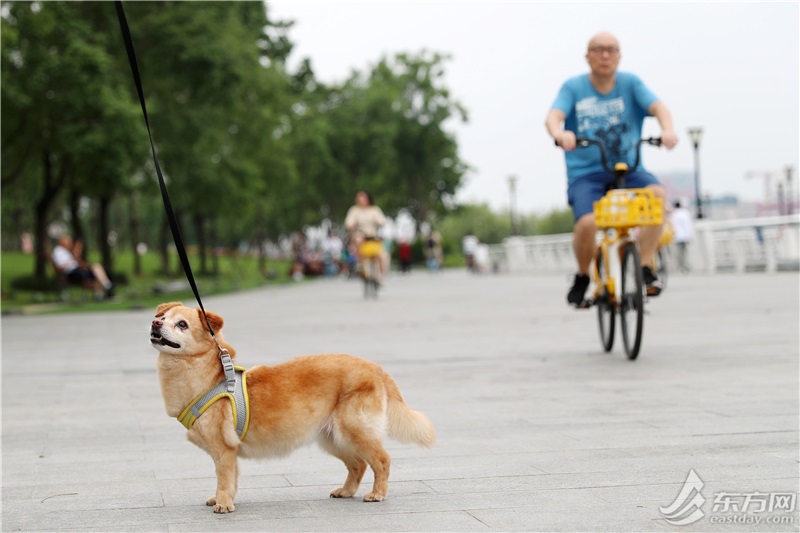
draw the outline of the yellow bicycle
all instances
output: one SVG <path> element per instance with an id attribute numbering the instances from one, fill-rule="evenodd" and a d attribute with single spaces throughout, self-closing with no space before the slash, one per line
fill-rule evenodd
<path id="1" fill-rule="evenodd" d="M 376 299 L 381 282 L 380 267 L 381 253 L 383 249 L 382 242 L 377 239 L 367 238 L 360 246 L 358 250 L 361 271 L 361 275 L 364 282 L 364 297 L 367 299 Z"/>
<path id="2" fill-rule="evenodd" d="M 614 341 L 616 315 L 619 313 L 624 347 L 628 359 L 633 360 L 637 358 L 641 347 L 644 317 L 645 286 L 638 246 L 630 231 L 635 227 L 651 225 L 661 225 L 663 221 L 663 202 L 648 188 L 625 189 L 625 177 L 638 168 L 641 143 L 660 146 L 661 138 L 642 139 L 637 142 L 635 163 L 630 169 L 626 163 L 616 163 L 613 169 L 608 167 L 605 146 L 599 141 L 581 138 L 576 141 L 579 147 L 596 145 L 600 148 L 603 166 L 616 177 L 615 187 L 593 205 L 596 226 L 603 233 L 595 255 L 593 270 L 595 289 L 591 303 L 597 307 L 600 335 L 603 348 L 607 352 L 611 351 Z"/>

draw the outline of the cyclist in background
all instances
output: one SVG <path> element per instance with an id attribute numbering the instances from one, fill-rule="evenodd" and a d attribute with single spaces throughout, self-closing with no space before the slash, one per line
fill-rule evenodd
<path id="1" fill-rule="evenodd" d="M 386 224 L 386 219 L 384 214 L 380 207 L 374 205 L 371 197 L 367 192 L 362 190 L 357 193 L 355 199 L 355 205 L 349 208 L 345 220 L 345 226 L 350 234 L 350 238 L 354 240 L 357 251 L 365 240 L 381 241 L 379 233 L 380 228 Z M 379 267 L 381 277 L 383 274 L 385 260 L 380 256 Z"/>
<path id="2" fill-rule="evenodd" d="M 619 41 L 611 33 L 603 32 L 594 36 L 589 42 L 586 58 L 591 72 L 568 79 L 562 86 L 546 118 L 545 127 L 558 145 L 564 149 L 568 179 L 568 201 L 573 210 L 574 220 L 573 247 L 578 267 L 573 284 L 567 296 L 568 303 L 576 307 L 586 307 L 585 293 L 590 283 L 589 270 L 596 246 L 596 231 L 592 204 L 603 196 L 615 179 L 602 165 L 600 152 L 595 146 L 576 151 L 576 136 L 603 141 L 608 151 L 609 163 L 626 162 L 632 167 L 636 156 L 636 144 L 640 137 L 645 116 L 654 116 L 660 124 L 662 144 L 671 150 L 678 143 L 668 108 L 633 74 L 617 71 L 620 59 Z M 648 295 L 655 296 L 661 292 L 662 287 L 654 271 L 655 255 L 661 230 L 660 226 L 641 227 L 639 241 L 644 277 Z M 656 196 L 663 200 L 667 194 L 656 178 L 641 166 L 626 178 L 626 186 L 633 188 L 650 187 Z"/>

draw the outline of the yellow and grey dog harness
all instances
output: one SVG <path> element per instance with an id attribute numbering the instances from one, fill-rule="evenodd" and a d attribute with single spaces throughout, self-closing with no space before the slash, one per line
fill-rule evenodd
<path id="1" fill-rule="evenodd" d="M 178 421 L 189 430 L 195 422 L 210 406 L 223 397 L 228 397 L 232 409 L 236 432 L 242 441 L 249 428 L 250 415 L 249 402 L 245 376 L 246 368 L 235 366 L 235 385 L 232 392 L 228 391 L 226 378 L 222 380 L 208 391 L 194 399 L 187 408 L 178 416 Z"/>

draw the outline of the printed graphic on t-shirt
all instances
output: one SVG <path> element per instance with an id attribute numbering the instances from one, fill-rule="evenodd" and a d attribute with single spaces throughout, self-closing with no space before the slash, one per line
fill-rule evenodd
<path id="1" fill-rule="evenodd" d="M 622 142 L 624 134 L 629 130 L 623 118 L 625 107 L 625 103 L 622 97 L 599 101 L 596 96 L 581 99 L 576 105 L 576 116 L 579 136 L 597 139 L 604 143 L 611 162 L 623 160 L 623 149 Z"/>

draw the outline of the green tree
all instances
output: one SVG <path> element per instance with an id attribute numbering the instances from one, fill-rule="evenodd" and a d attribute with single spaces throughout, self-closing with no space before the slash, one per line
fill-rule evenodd
<path id="1" fill-rule="evenodd" d="M 419 220 L 425 220 L 431 214 L 444 212 L 454 204 L 452 199 L 468 167 L 460 160 L 456 138 L 444 126 L 449 120 L 467 120 L 463 105 L 452 99 L 444 84 L 444 64 L 447 58 L 439 54 L 423 52 L 417 55 L 398 54 L 391 59 L 383 58 L 366 73 L 355 71 L 343 84 L 327 87 L 313 81 L 313 71 L 307 62 L 301 68 L 302 80 L 296 84 L 308 89 L 306 100 L 296 107 L 292 127 L 298 173 L 296 182 L 290 186 L 303 223 L 314 217 L 319 206 L 334 220 L 342 220 L 358 189 L 371 191 L 377 204 L 391 215 L 404 208 Z"/>
<path id="2" fill-rule="evenodd" d="M 494 213 L 488 205 L 484 204 L 467 204 L 459 206 L 441 219 L 437 226 L 444 239 L 449 242 L 460 243 L 463 236 L 472 233 L 482 242 L 492 244 L 499 243 L 511 234 L 510 220 L 506 213 Z"/>
<path id="3" fill-rule="evenodd" d="M 570 208 L 553 210 L 542 216 L 534 217 L 533 222 L 534 233 L 544 235 L 568 233 L 572 233 L 574 224 L 573 215 Z"/>
<path id="4" fill-rule="evenodd" d="M 34 198 L 33 230 L 36 248 L 35 277 L 41 281 L 45 278 L 47 238 L 46 229 L 59 196 L 67 186 L 80 191 L 92 188 L 95 194 L 108 200 L 132 163 L 126 147 L 135 142 L 134 135 L 138 129 L 129 92 L 122 84 L 113 57 L 109 55 L 109 36 L 106 30 L 113 19 L 109 6 L 99 3 L 73 3 L 5 2 L 2 9 L 2 102 L 3 110 L 2 133 L 2 184 L 4 191 L 23 188 Z M 103 256 L 110 264 L 110 255 Z"/>
<path id="5" fill-rule="evenodd" d="M 274 162 L 273 152 L 285 153 L 280 141 L 282 124 L 288 111 L 290 84 L 280 64 L 292 47 L 281 32 L 286 25 L 271 23 L 263 2 L 205 2 L 201 4 L 178 2 L 144 2 L 128 4 L 128 17 L 137 50 L 148 104 L 152 111 L 152 124 L 162 166 L 169 179 L 168 185 L 176 211 L 192 222 L 190 235 L 198 242 L 201 253 L 201 272 L 207 271 L 206 248 L 221 238 L 217 232 L 220 227 L 241 227 L 234 222 L 244 213 L 258 212 L 254 202 L 263 201 L 262 195 L 252 193 L 263 189 L 265 175 L 274 178 L 267 163 Z M 160 247 L 166 271 L 166 242 Z"/>
<path id="6" fill-rule="evenodd" d="M 406 198 L 405 206 L 419 220 L 426 220 L 430 213 L 441 213 L 446 211 L 468 168 L 459 156 L 457 143 L 453 134 L 446 130 L 445 123 L 452 119 L 467 122 L 467 110 L 451 97 L 444 83 L 446 56 L 436 53 L 423 52 L 417 55 L 398 54 L 392 62 L 384 60 L 373 70 L 372 78 L 377 83 L 397 87 L 400 96 L 397 114 L 402 117 L 395 145 L 397 153 L 398 179 L 390 181 L 387 186 L 395 188 L 399 185 Z"/>

